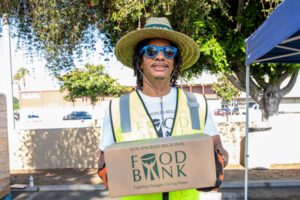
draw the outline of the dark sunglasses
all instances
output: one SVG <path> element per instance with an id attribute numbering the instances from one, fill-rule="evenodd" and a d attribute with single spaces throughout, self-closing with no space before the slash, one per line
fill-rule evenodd
<path id="1" fill-rule="evenodd" d="M 144 46 L 140 51 L 140 55 L 141 54 L 145 53 L 146 56 L 150 58 L 154 58 L 158 55 L 161 50 L 165 58 L 170 59 L 174 58 L 175 57 L 177 52 L 177 48 L 176 47 L 168 46 L 162 46 L 164 47 L 152 45 L 146 45 L 148 46 Z"/>

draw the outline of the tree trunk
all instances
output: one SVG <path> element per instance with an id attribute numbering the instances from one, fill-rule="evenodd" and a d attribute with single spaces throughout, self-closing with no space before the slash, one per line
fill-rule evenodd
<path id="1" fill-rule="evenodd" d="M 282 74 L 278 77 L 278 81 L 276 83 L 272 83 L 266 80 L 267 79 L 262 79 L 254 74 L 250 76 L 250 81 L 249 79 L 250 87 L 250 95 L 253 100 L 258 103 L 262 112 L 264 119 L 268 120 L 270 116 L 272 116 L 278 113 L 279 105 L 281 101 L 282 97 L 283 97 L 291 91 L 295 84 L 299 73 L 299 68 L 295 68 L 293 71 L 289 70 Z M 224 74 L 229 79 L 231 83 L 244 92 L 246 91 L 246 87 L 245 83 L 246 77 L 244 62 L 243 64 L 240 60 L 236 60 L 233 64 L 235 67 L 234 74 Z M 288 79 L 289 78 L 288 82 L 285 87 L 280 87 L 284 81 Z M 274 77 L 271 78 L 274 79 Z"/>
<path id="2" fill-rule="evenodd" d="M 270 116 L 272 116 L 278 113 L 279 105 L 281 101 L 282 97 L 280 91 L 280 86 L 278 85 L 267 85 L 266 89 L 264 90 L 264 94 L 261 102 L 263 110 L 262 109 L 263 115 L 263 116 L 267 121 Z"/>
<path id="3" fill-rule="evenodd" d="M 299 73 L 299 69 L 297 69 L 290 75 L 290 79 L 285 87 L 281 88 L 280 87 L 283 82 L 286 79 L 282 76 L 278 83 L 276 84 L 271 85 L 270 83 L 266 86 L 264 90 L 264 94 L 262 100 L 263 115 L 265 119 L 267 119 L 271 116 L 278 114 L 279 105 L 283 97 L 291 91 L 295 84 Z"/>

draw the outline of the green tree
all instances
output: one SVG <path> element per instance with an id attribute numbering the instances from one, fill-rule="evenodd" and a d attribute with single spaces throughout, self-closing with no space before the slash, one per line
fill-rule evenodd
<path id="1" fill-rule="evenodd" d="M 18 98 L 14 97 L 13 98 L 13 110 L 16 111 L 14 110 L 19 110 L 20 109 L 19 100 Z"/>
<path id="2" fill-rule="evenodd" d="M 119 96 L 122 94 L 130 92 L 133 89 L 130 87 L 123 86 L 118 83 L 114 79 L 110 78 L 108 74 L 104 72 L 104 66 L 100 65 L 94 65 L 86 64 L 83 69 L 74 69 L 67 73 L 58 77 L 61 84 L 61 91 L 67 91 L 68 94 L 65 97 L 66 100 L 74 102 L 78 98 L 89 98 L 93 106 L 97 100 L 101 97 L 106 96 Z"/>
<path id="3" fill-rule="evenodd" d="M 5 0 L 0 2 L 0 15 L 6 14 L 16 34 L 25 42 L 27 47 L 33 49 L 35 48 L 45 53 L 49 68 L 54 73 L 59 73 L 68 70 L 73 64 L 73 56 L 82 55 L 82 48 L 94 50 L 95 39 L 100 37 L 104 40 L 105 52 L 111 51 L 117 40 L 123 35 L 141 26 L 149 16 L 164 16 L 170 19 L 174 29 L 189 35 L 199 44 L 201 53 L 199 61 L 190 69 L 184 72 L 185 77 L 189 77 L 201 74 L 204 69 L 208 70 L 214 73 L 221 72 L 240 90 L 245 91 L 245 46 L 244 41 L 266 18 L 273 9 L 282 0 L 239 0 L 235 1 L 229 0 L 187 0 L 183 1 L 161 0 L 132 0 L 128 1 L 120 0 L 105 1 L 93 0 L 80 0 L 76 1 L 66 0 L 62 1 L 52 0 L 41 1 L 27 0 Z M 278 107 L 282 97 L 288 93 L 294 85 L 298 75 L 299 65 L 269 64 L 254 64 L 250 71 L 250 95 L 261 107 L 266 118 L 273 115 L 278 111 Z M 285 80 L 289 80 L 287 85 L 283 88 L 282 84 Z M 98 30 L 96 35 L 92 30 Z"/>
<path id="4" fill-rule="evenodd" d="M 217 82 L 212 85 L 212 89 L 219 98 L 220 96 L 220 98 L 228 103 L 237 98 L 240 96 L 240 90 L 238 89 L 228 80 L 226 76 L 222 75 L 220 75 L 217 80 Z"/>
<path id="5" fill-rule="evenodd" d="M 18 89 L 20 92 L 21 88 L 21 83 L 23 83 L 24 90 L 26 87 L 26 76 L 29 75 L 29 70 L 23 67 L 21 67 L 16 73 L 13 78 L 13 80 L 17 82 L 18 86 Z"/>

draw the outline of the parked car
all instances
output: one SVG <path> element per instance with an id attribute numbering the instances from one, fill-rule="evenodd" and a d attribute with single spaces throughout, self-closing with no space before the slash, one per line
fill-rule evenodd
<path id="1" fill-rule="evenodd" d="M 92 119 L 92 117 L 88 112 L 84 111 L 74 111 L 69 114 L 63 117 L 63 120 L 79 120 Z"/>
<path id="2" fill-rule="evenodd" d="M 14 119 L 16 120 L 20 120 L 20 113 L 17 111 L 15 111 L 14 114 Z"/>
<path id="3" fill-rule="evenodd" d="M 40 116 L 38 114 L 32 113 L 30 114 L 28 114 L 27 117 L 26 121 L 31 121 L 32 122 L 37 121 L 41 121 Z"/>
<path id="4" fill-rule="evenodd" d="M 39 118 L 39 115 L 35 114 L 29 114 L 27 117 L 30 119 Z"/>

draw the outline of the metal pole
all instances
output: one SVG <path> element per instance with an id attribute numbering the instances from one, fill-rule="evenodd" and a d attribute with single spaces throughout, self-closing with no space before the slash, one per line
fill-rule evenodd
<path id="1" fill-rule="evenodd" d="M 248 198 L 248 157 L 249 159 L 248 150 L 248 144 L 249 126 L 249 86 L 250 70 L 250 66 L 248 65 L 246 65 L 246 124 L 245 131 L 246 129 L 245 142 L 245 176 L 244 195 L 244 199 L 247 200 Z"/>
<path id="2" fill-rule="evenodd" d="M 10 27 L 9 18 L 7 17 L 8 30 L 8 34 L 9 50 L 9 57 L 10 61 L 9 59 L 10 65 L 10 79 L 11 83 L 10 84 L 11 88 L 12 100 L 13 106 L 14 104 L 14 99 L 13 84 L 13 77 L 12 66 L 13 68 L 12 62 L 12 58 L 11 53 L 12 55 L 11 46 L 11 40 Z M 14 107 L 12 108 L 13 112 L 13 128 L 15 131 L 15 124 L 14 111 Z"/>

